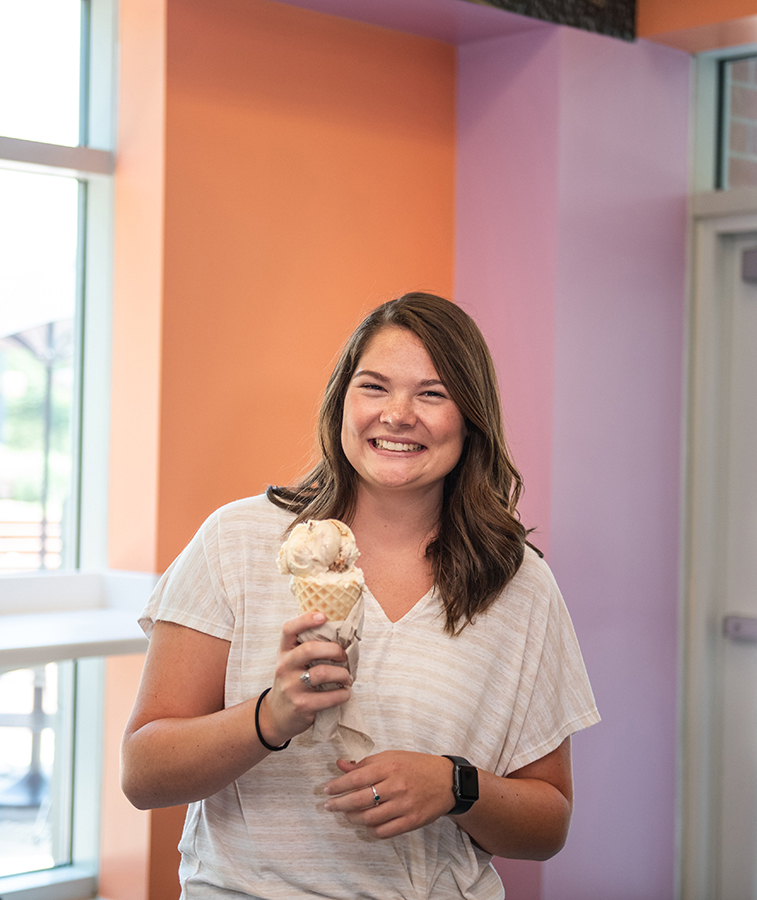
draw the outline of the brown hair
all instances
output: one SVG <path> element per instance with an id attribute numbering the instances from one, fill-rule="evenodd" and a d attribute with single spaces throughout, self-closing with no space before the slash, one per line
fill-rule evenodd
<path id="1" fill-rule="evenodd" d="M 509 455 L 504 434 L 499 391 L 493 361 L 480 330 L 469 315 L 451 301 L 418 291 L 387 302 L 370 313 L 347 342 L 328 382 L 320 412 L 317 430 L 322 459 L 296 486 L 267 488 L 270 501 L 297 514 L 295 522 L 313 518 L 341 518 L 349 523 L 355 511 L 358 479 L 341 446 L 341 432 L 345 393 L 369 341 L 382 327 L 406 328 L 421 340 L 438 374 L 464 418 L 468 433 L 460 459 L 445 481 L 438 533 L 425 552 L 432 564 L 434 582 L 445 611 L 447 632 L 455 635 L 479 613 L 488 608 L 522 563 L 527 532 L 519 520 L 516 509 L 523 482 Z"/>

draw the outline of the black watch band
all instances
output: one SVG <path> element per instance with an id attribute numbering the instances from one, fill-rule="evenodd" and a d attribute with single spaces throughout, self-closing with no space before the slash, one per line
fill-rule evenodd
<path id="1" fill-rule="evenodd" d="M 478 771 L 468 760 L 462 757 L 447 755 L 442 755 L 453 762 L 453 791 L 456 802 L 452 809 L 448 811 L 447 815 L 459 815 L 468 811 L 479 797 L 478 776 Z"/>

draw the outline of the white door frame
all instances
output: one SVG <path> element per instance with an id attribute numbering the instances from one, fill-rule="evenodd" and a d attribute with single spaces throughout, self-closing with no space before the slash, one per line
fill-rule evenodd
<path id="1" fill-rule="evenodd" d="M 688 376 L 684 460 L 685 486 L 684 490 L 681 619 L 681 645 L 680 758 L 678 792 L 678 881 L 676 893 L 679 900 L 729 900 L 719 897 L 719 764 L 718 743 L 713 736 L 719 733 L 719 662 L 723 650 L 722 623 L 724 611 L 722 594 L 719 590 L 722 554 L 718 530 L 719 510 L 718 473 L 723 450 L 722 403 L 718 401 L 727 376 L 722 350 L 728 331 L 728 310 L 719 300 L 727 274 L 733 271 L 731 237 L 757 231 L 757 188 L 694 195 L 691 204 L 692 291 L 688 314 Z"/>

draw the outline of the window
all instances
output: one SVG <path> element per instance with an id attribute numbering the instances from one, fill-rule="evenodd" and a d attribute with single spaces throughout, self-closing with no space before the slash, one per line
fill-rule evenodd
<path id="1" fill-rule="evenodd" d="M 70 900 L 95 896 L 98 822 L 100 690 L 102 662 L 96 658 L 73 658 L 83 650 L 44 631 L 66 632 L 65 617 L 75 595 L 77 605 L 104 606 L 91 590 L 79 567 L 102 568 L 105 563 L 104 500 L 107 493 L 108 351 L 109 346 L 113 105 L 114 7 L 112 0 L 0 0 L 0 286 L 0 617 L 0 788 L 0 896 L 5 900 Z"/>
<path id="2" fill-rule="evenodd" d="M 20 3 L 9 0 L 0 0 L 0 79 L 2 102 L 0 106 L 0 134 L 10 137 L 53 144 L 76 146 L 80 143 L 81 126 L 86 116 L 80 116 L 82 35 L 86 39 L 87 12 L 80 0 L 30 0 Z"/>
<path id="3" fill-rule="evenodd" d="M 77 458 L 77 435 L 74 428 L 77 419 L 76 388 L 79 348 L 76 340 L 79 209 L 83 186 L 76 178 L 0 170 L 0 263 L 5 301 L 0 310 L 0 572 L 76 567 L 76 483 L 74 462 Z"/>
<path id="4" fill-rule="evenodd" d="M 749 186 L 757 186 L 757 54 L 721 60 L 719 64 L 720 117 L 717 186 L 724 189 L 730 189 Z"/>
<path id="5" fill-rule="evenodd" d="M 0 877 L 70 864 L 70 816 L 66 814 L 72 787 L 72 765 L 67 751 L 71 749 L 74 663 L 69 661 L 7 672 L 0 676 L 0 853 Z"/>

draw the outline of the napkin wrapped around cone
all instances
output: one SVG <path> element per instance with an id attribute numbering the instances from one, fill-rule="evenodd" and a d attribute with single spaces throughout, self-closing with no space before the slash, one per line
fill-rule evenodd
<path id="1" fill-rule="evenodd" d="M 354 681 L 357 676 L 359 649 L 364 617 L 363 572 L 354 564 L 359 555 L 351 529 L 339 520 L 310 520 L 296 525 L 280 550 L 277 561 L 281 574 L 291 574 L 290 588 L 297 598 L 301 613 L 318 610 L 328 617 L 326 622 L 301 634 L 299 642 L 318 640 L 337 642 L 344 648 L 347 656 L 346 666 Z M 355 695 L 344 704 L 321 711 L 316 715 L 312 735 L 315 742 L 333 741 L 341 746 L 341 752 L 346 758 L 358 760 L 370 753 L 374 743 L 367 732 L 365 722 Z M 331 683 L 318 686 L 318 690 L 336 690 L 340 685 Z M 333 661 L 315 659 L 311 666 L 325 663 L 333 665 Z"/>

